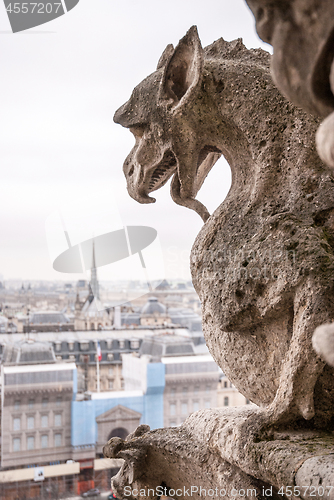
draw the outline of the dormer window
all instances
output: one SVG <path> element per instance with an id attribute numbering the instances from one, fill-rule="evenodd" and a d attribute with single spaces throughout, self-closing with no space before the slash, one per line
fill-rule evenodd
<path id="1" fill-rule="evenodd" d="M 81 351 L 87 351 L 89 348 L 89 341 L 83 341 L 81 342 L 80 343 L 80 347 Z"/>

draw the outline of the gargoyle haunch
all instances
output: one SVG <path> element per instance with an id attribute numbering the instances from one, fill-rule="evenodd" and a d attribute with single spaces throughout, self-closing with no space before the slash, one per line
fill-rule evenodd
<path id="1" fill-rule="evenodd" d="M 157 70 L 136 87 L 129 101 L 116 112 L 115 121 L 130 129 L 136 137 L 136 144 L 123 165 L 130 195 L 142 203 L 152 202 L 149 193 L 163 186 L 173 174 L 171 193 L 174 201 L 197 211 L 206 222 L 193 245 L 191 260 L 193 282 L 202 303 L 204 335 L 212 356 L 237 388 L 250 400 L 267 408 L 269 421 L 284 425 L 291 421 L 315 427 L 328 427 L 334 413 L 334 370 L 319 359 L 312 348 L 311 339 L 315 327 L 334 317 L 333 293 L 334 247 L 334 177 L 315 152 L 314 136 L 318 121 L 292 105 L 278 92 L 270 77 L 270 55 L 261 50 L 247 50 L 240 40 L 226 42 L 222 38 L 203 50 L 196 29 L 192 27 L 175 49 L 170 44 L 160 59 Z M 210 218 L 204 206 L 195 198 L 207 174 L 222 153 L 232 169 L 232 185 L 227 197 Z"/>

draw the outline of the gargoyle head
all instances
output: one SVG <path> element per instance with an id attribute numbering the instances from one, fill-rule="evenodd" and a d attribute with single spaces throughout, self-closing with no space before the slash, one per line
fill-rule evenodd
<path id="1" fill-rule="evenodd" d="M 129 129 L 135 137 L 136 143 L 126 160 L 123 168 L 127 181 L 128 191 L 131 197 L 141 203 L 152 203 L 156 200 L 148 195 L 163 186 L 172 175 L 171 194 L 174 201 L 179 204 L 195 210 L 205 222 L 209 216 L 207 209 L 195 198 L 208 173 L 222 153 L 215 145 L 206 127 L 201 104 L 205 96 L 203 85 L 204 52 L 199 39 L 196 27 L 194 25 L 181 40 L 175 49 L 169 44 L 161 56 L 156 71 L 140 83 L 134 90 L 128 102 L 116 111 L 114 121 Z"/>
<path id="2" fill-rule="evenodd" d="M 258 34 L 262 40 L 272 45 L 274 49 L 272 64 L 273 78 L 281 92 L 294 103 L 315 115 L 326 116 L 334 110 L 334 97 L 330 82 L 330 73 L 334 57 L 334 4 L 332 0 L 246 0 L 256 19 L 256 27 Z"/>

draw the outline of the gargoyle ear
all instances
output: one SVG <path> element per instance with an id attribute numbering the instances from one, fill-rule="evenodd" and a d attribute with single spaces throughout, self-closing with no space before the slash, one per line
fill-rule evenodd
<path id="1" fill-rule="evenodd" d="M 157 70 L 161 69 L 167 62 L 170 58 L 173 52 L 174 52 L 174 48 L 172 44 L 168 44 L 166 48 L 160 58 L 157 66 Z"/>
<path id="2" fill-rule="evenodd" d="M 201 81 L 203 69 L 204 54 L 198 34 L 196 26 L 192 26 L 184 37 L 180 40 L 171 57 L 169 52 L 169 60 L 166 64 L 161 84 L 160 93 L 160 99 L 173 99 L 174 104 L 178 104 L 184 96 L 189 95 L 197 88 Z M 168 46 L 162 57 L 163 58 L 168 48 Z"/>

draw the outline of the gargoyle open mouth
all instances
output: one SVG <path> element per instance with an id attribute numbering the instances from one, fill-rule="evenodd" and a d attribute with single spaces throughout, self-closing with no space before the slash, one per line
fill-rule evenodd
<path id="1" fill-rule="evenodd" d="M 164 154 L 162 159 L 153 171 L 151 175 L 150 180 L 148 186 L 148 193 L 156 190 L 163 186 L 168 180 L 171 176 L 176 170 L 177 162 L 175 156 L 171 150 L 167 150 Z"/>

